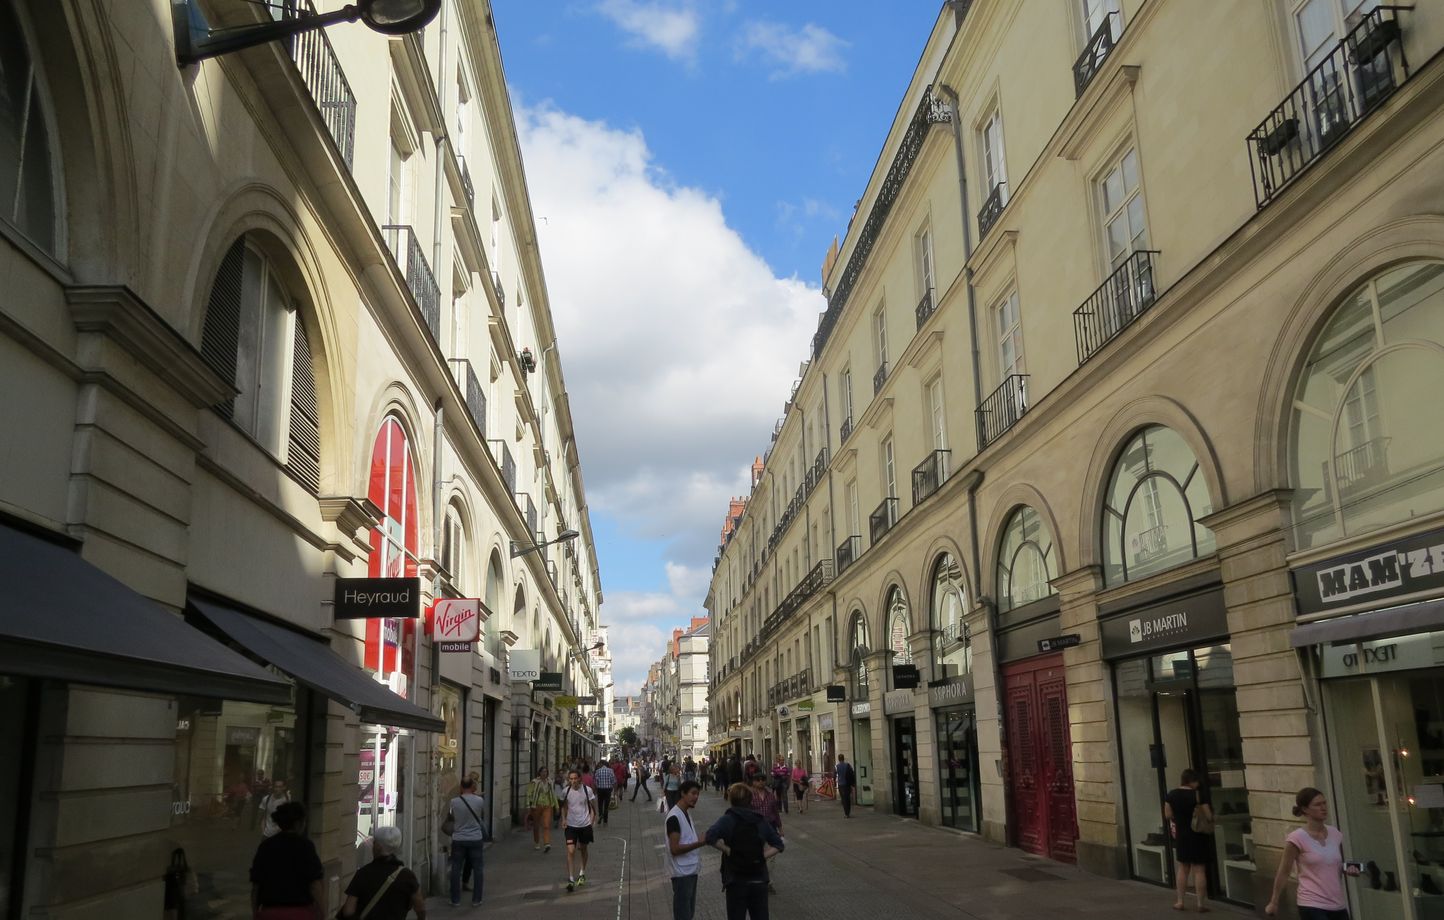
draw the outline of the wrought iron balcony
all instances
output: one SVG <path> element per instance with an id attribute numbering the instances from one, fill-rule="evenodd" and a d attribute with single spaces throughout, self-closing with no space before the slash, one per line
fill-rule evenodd
<path id="1" fill-rule="evenodd" d="M 918 505 L 937 491 L 946 480 L 949 474 L 948 464 L 950 457 L 950 450 L 939 449 L 931 452 L 912 472 L 913 504 Z"/>
<path id="2" fill-rule="evenodd" d="M 1388 450 L 1392 437 L 1378 437 L 1365 442 L 1334 457 L 1332 475 L 1325 469 L 1324 481 L 1336 483 L 1341 498 L 1351 497 L 1382 483 L 1389 478 Z"/>
<path id="3" fill-rule="evenodd" d="M 1257 208 L 1262 208 L 1293 179 L 1341 139 L 1363 118 L 1387 99 L 1408 76 L 1408 64 L 1404 54 L 1401 27 L 1396 13 L 1408 7 L 1382 6 L 1371 10 L 1247 137 Z"/>
<path id="4" fill-rule="evenodd" d="M 853 420 L 849 415 L 842 423 L 840 430 L 840 443 L 845 443 L 850 436 L 853 430 Z"/>
<path id="5" fill-rule="evenodd" d="M 381 229 L 389 247 L 423 316 L 434 342 L 440 343 L 440 291 L 430 266 L 426 259 L 414 229 L 408 225 L 384 225 Z"/>
<path id="6" fill-rule="evenodd" d="M 980 241 L 984 238 L 996 223 L 1003 211 L 1006 204 L 1006 182 L 999 182 L 992 189 L 978 214 L 979 234 Z"/>
<path id="7" fill-rule="evenodd" d="M 285 38 L 284 45 L 309 92 L 348 169 L 353 165 L 357 101 L 324 30 L 314 30 Z M 302 19 L 317 15 L 311 0 L 286 0 L 266 4 L 267 10 L 274 19 L 285 21 Z"/>
<path id="8" fill-rule="evenodd" d="M 503 440 L 489 440 L 488 445 L 490 446 L 493 458 L 501 471 L 503 480 L 509 491 L 515 492 L 516 486 L 516 467 L 508 446 Z"/>
<path id="9" fill-rule="evenodd" d="M 486 427 L 487 405 L 485 393 L 469 360 L 454 358 L 450 361 L 459 367 L 464 367 L 464 375 L 461 381 L 468 413 L 481 433 L 483 440 L 486 436 Z"/>
<path id="10" fill-rule="evenodd" d="M 870 514 L 869 519 L 870 542 L 875 545 L 897 523 L 899 507 L 899 500 L 895 497 L 888 497 L 883 499 L 879 506 Z"/>
<path id="11" fill-rule="evenodd" d="M 836 564 L 836 572 L 839 576 L 859 558 L 862 553 L 861 539 L 860 535 L 850 535 L 837 548 L 835 556 Z"/>
<path id="12" fill-rule="evenodd" d="M 932 288 L 927 288 L 915 309 L 915 313 L 917 328 L 921 329 L 931 315 L 935 312 L 936 306 L 934 299 L 934 292 Z"/>
<path id="13" fill-rule="evenodd" d="M 469 210 L 474 208 L 475 191 L 465 156 L 457 156 L 460 172 L 461 182 Z"/>
<path id="14" fill-rule="evenodd" d="M 983 450 L 1010 429 L 1028 411 L 1027 384 L 1028 375 L 1015 374 L 1005 378 L 1001 385 L 990 394 L 976 411 L 979 451 Z"/>
<path id="15" fill-rule="evenodd" d="M 499 305 L 505 308 L 506 302 L 506 293 L 498 271 L 493 269 L 491 274 L 493 289 Z"/>
<path id="16" fill-rule="evenodd" d="M 1076 345 L 1079 364 L 1083 364 L 1147 311 L 1157 298 L 1153 260 L 1158 251 L 1140 250 L 1131 254 L 1074 312 Z"/>
<path id="17" fill-rule="evenodd" d="M 1104 20 L 1089 39 L 1083 51 L 1073 65 L 1076 95 L 1080 97 L 1112 52 L 1121 34 L 1121 15 L 1117 12 L 1111 12 L 1105 16 Z"/>
<path id="18" fill-rule="evenodd" d="M 888 374 L 888 363 L 885 359 L 875 372 L 873 379 L 874 393 L 874 397 L 878 394 L 886 381 Z"/>

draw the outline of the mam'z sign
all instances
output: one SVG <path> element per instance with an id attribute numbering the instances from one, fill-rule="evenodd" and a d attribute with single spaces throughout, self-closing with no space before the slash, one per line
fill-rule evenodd
<path id="1" fill-rule="evenodd" d="M 1412 536 L 1312 565 L 1292 570 L 1299 612 L 1305 614 L 1359 607 L 1402 597 L 1444 590 L 1444 528 Z"/>

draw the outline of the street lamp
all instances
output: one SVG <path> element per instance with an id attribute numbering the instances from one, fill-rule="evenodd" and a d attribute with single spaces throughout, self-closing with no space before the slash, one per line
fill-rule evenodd
<path id="1" fill-rule="evenodd" d="M 541 549 L 547 546 L 572 540 L 580 536 L 579 532 L 573 529 L 563 530 L 554 540 L 531 543 L 512 541 L 510 545 L 510 557 L 515 558 Z"/>
<path id="2" fill-rule="evenodd" d="M 360 0 L 335 11 L 319 14 L 302 14 L 299 0 L 279 0 L 271 5 L 282 9 L 282 19 L 222 29 L 211 29 L 195 0 L 171 0 L 172 18 L 178 65 L 183 67 L 201 60 L 322 28 L 341 22 L 362 21 L 373 30 L 386 35 L 401 35 L 419 30 L 432 20 L 440 10 L 442 0 Z"/>

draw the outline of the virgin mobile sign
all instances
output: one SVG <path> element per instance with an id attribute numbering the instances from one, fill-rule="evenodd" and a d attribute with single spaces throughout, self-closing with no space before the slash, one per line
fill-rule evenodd
<path id="1" fill-rule="evenodd" d="M 481 602 L 477 599 L 437 599 L 430 609 L 431 632 L 437 643 L 463 643 L 468 645 L 479 639 L 481 622 L 485 619 Z"/>

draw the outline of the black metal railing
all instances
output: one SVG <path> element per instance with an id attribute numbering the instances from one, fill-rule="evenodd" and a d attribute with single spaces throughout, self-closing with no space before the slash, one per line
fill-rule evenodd
<path id="1" fill-rule="evenodd" d="M 1110 12 L 1089 39 L 1083 51 L 1073 65 L 1076 95 L 1080 97 L 1112 52 L 1121 34 L 1121 15 L 1117 12 Z"/>
<path id="2" fill-rule="evenodd" d="M 466 200 L 469 209 L 474 209 L 475 190 L 466 159 L 464 156 L 457 156 L 462 186 Z"/>
<path id="3" fill-rule="evenodd" d="M 1408 66 L 1403 49 L 1401 27 L 1396 13 L 1409 7 L 1380 6 L 1370 11 L 1247 137 L 1257 208 L 1263 208 L 1284 186 L 1342 138 L 1360 120 L 1389 97 L 1408 76 Z"/>
<path id="4" fill-rule="evenodd" d="M 936 307 L 934 299 L 934 292 L 932 288 L 928 288 L 924 293 L 915 309 L 915 315 L 917 323 L 917 328 L 920 329 L 935 311 Z"/>
<path id="5" fill-rule="evenodd" d="M 842 423 L 840 429 L 840 443 L 845 443 L 850 436 L 853 430 L 853 420 L 849 415 Z"/>
<path id="6" fill-rule="evenodd" d="M 879 393 L 886 381 L 888 374 L 888 363 L 885 359 L 876 370 L 873 379 L 874 393 L 875 397 Z"/>
<path id="7" fill-rule="evenodd" d="M 1139 250 L 1131 254 L 1074 312 L 1076 348 L 1079 365 L 1083 364 L 1136 320 L 1154 304 L 1157 294 L 1153 259 L 1159 251 Z"/>
<path id="8" fill-rule="evenodd" d="M 503 480 L 506 484 L 509 491 L 515 492 L 516 486 L 516 466 L 508 446 L 503 440 L 493 440 L 487 441 L 494 459 L 501 471 Z"/>
<path id="9" fill-rule="evenodd" d="M 349 171 L 353 164 L 357 101 L 324 30 L 314 30 L 284 38 L 283 43 L 311 96 Z M 311 0 L 279 0 L 266 4 L 267 10 L 274 19 L 286 21 L 302 19 L 317 15 Z"/>
<path id="10" fill-rule="evenodd" d="M 526 493 L 513 493 L 519 511 L 527 525 L 528 534 L 538 537 L 538 542 L 541 542 L 538 533 L 538 516 L 537 509 L 530 494 Z M 553 582 L 555 579 L 553 570 Z M 549 562 L 549 566 L 554 565 Z"/>
<path id="11" fill-rule="evenodd" d="M 936 492 L 946 480 L 949 474 L 948 464 L 951 451 L 944 449 L 935 449 L 912 471 L 913 504 L 917 505 Z"/>
<path id="12" fill-rule="evenodd" d="M 1006 203 L 1006 182 L 999 182 L 992 189 L 978 214 L 979 234 L 980 241 L 984 238 L 996 223 L 1003 211 Z"/>
<path id="13" fill-rule="evenodd" d="M 883 499 L 879 505 L 869 516 L 870 543 L 875 544 L 898 522 L 899 500 L 895 497 L 888 497 Z"/>
<path id="14" fill-rule="evenodd" d="M 836 572 L 839 576 L 859 558 L 862 552 L 860 535 L 850 535 L 836 548 L 835 561 Z"/>
<path id="15" fill-rule="evenodd" d="M 1378 437 L 1365 442 L 1334 457 L 1332 475 L 1342 498 L 1379 484 L 1389 478 L 1388 450 L 1392 437 Z M 1329 481 L 1329 470 L 1325 469 L 1325 482 Z"/>
<path id="16" fill-rule="evenodd" d="M 1007 377 L 984 401 L 976 411 L 978 446 L 979 451 L 983 450 L 1016 424 L 1028 410 L 1027 385 L 1028 374 L 1014 374 Z"/>
<path id="17" fill-rule="evenodd" d="M 492 274 L 492 283 L 494 292 L 499 305 L 505 308 L 506 302 L 506 294 L 505 289 L 500 277 L 499 271 L 493 269 Z"/>
<path id="18" fill-rule="evenodd" d="M 464 375 L 462 379 L 463 393 L 468 412 L 485 440 L 487 427 L 486 423 L 487 407 L 485 393 L 474 370 L 470 361 L 466 359 L 452 358 L 452 363 L 464 368 Z"/>
<path id="19" fill-rule="evenodd" d="M 426 322 L 434 341 L 441 343 L 440 290 L 414 230 L 410 225 L 384 225 L 381 229 L 387 243 Z"/>

